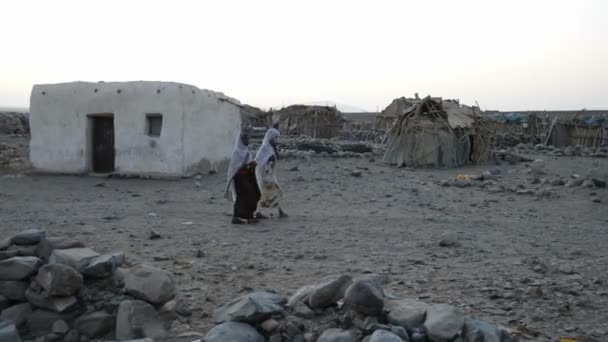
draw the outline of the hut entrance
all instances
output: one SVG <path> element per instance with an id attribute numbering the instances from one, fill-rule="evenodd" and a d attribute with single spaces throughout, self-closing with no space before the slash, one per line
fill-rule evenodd
<path id="1" fill-rule="evenodd" d="M 114 129 L 114 124 L 113 115 L 109 115 L 91 116 L 92 132 L 92 142 L 91 146 L 92 156 L 92 166 L 93 172 L 100 173 L 109 173 L 114 171 L 115 165 Z"/>

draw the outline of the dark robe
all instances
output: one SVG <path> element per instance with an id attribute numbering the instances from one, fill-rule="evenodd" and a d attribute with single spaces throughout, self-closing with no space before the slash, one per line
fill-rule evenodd
<path id="1" fill-rule="evenodd" d="M 254 218 L 254 215 L 257 209 L 257 204 L 261 196 L 256 180 L 255 171 L 255 163 L 250 163 L 241 167 L 235 175 L 233 179 L 236 196 L 236 201 L 234 205 L 234 217 L 236 218 L 248 220 Z"/>

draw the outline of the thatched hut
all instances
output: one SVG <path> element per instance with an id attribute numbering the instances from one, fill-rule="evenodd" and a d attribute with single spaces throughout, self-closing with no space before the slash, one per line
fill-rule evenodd
<path id="1" fill-rule="evenodd" d="M 387 147 L 384 158 L 385 162 L 399 166 L 428 167 L 456 167 L 471 163 L 478 164 L 493 158 L 493 151 L 495 140 L 494 132 L 490 128 L 486 118 L 482 116 L 478 108 L 460 105 L 457 101 L 436 99 L 429 97 L 423 99 L 397 116 L 387 134 Z"/>
<path id="2" fill-rule="evenodd" d="M 274 112 L 270 112 L 269 115 L 272 119 L 272 125 L 277 126 L 280 132 L 286 135 L 307 136 L 315 138 L 332 138 L 338 136 L 345 120 L 342 114 L 335 107 L 319 106 L 294 105 L 286 107 Z"/>
<path id="3" fill-rule="evenodd" d="M 554 115 L 551 119 L 551 123 L 547 132 L 545 140 L 545 144 L 557 147 L 571 146 L 600 147 L 608 144 L 608 111 L 604 113 L 600 112 L 590 112 L 582 111 L 574 114 L 564 113 L 560 115 Z"/>

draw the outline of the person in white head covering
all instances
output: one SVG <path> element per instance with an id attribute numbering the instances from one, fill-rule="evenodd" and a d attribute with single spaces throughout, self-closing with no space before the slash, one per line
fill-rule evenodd
<path id="1" fill-rule="evenodd" d="M 248 135 L 243 132 L 237 138 L 230 163 L 227 176 L 227 182 L 225 192 L 225 196 L 230 200 L 234 201 L 234 209 L 232 221 L 233 224 L 253 223 L 257 222 L 254 215 L 257 209 L 257 203 L 260 198 L 260 194 L 255 177 L 255 161 L 252 160 L 248 147 L 249 142 Z"/>
<path id="2" fill-rule="evenodd" d="M 279 157 L 277 151 L 276 140 L 280 135 L 279 131 L 274 128 L 270 128 L 266 133 L 263 141 L 255 157 L 256 167 L 255 175 L 260 191 L 261 197 L 258 203 L 258 207 L 263 208 L 277 208 L 279 213 L 279 218 L 284 218 L 288 216 L 282 209 L 279 204 L 283 191 L 277 180 L 275 170 L 277 161 Z"/>

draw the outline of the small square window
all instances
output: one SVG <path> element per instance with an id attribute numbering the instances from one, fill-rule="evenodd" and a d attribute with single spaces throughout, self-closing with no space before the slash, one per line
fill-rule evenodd
<path id="1" fill-rule="evenodd" d="M 151 136 L 158 137 L 161 135 L 162 125 L 162 114 L 146 114 L 146 131 L 147 135 Z"/>

